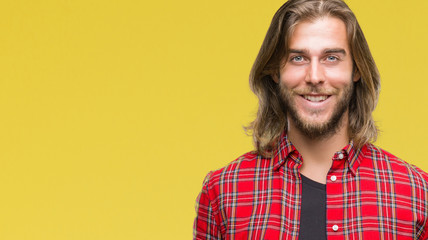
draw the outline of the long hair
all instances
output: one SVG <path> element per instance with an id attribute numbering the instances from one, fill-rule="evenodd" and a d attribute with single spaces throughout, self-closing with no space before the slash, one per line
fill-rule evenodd
<path id="1" fill-rule="evenodd" d="M 354 143 L 354 146 L 358 148 L 369 142 L 376 140 L 378 130 L 372 117 L 372 113 L 377 103 L 380 87 L 380 80 L 379 73 L 368 46 L 367 42 L 355 16 L 343 0 L 289 0 L 275 13 L 250 74 L 250 88 L 258 96 L 259 106 L 256 118 L 246 129 L 248 133 L 253 135 L 254 144 L 258 153 L 264 156 L 271 156 L 280 136 L 287 128 L 287 110 L 281 100 L 279 85 L 275 82 L 273 77 L 279 75 L 282 60 L 288 55 L 288 42 L 297 24 L 303 21 L 312 21 L 325 16 L 335 17 L 343 21 L 346 27 L 350 50 L 353 59 L 354 69 L 360 73 L 360 80 L 354 83 L 354 90 L 349 107 L 349 134 Z"/>

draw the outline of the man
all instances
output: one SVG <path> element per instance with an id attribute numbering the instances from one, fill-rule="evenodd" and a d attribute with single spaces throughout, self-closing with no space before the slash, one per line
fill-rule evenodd
<path id="1" fill-rule="evenodd" d="M 206 178 L 197 202 L 197 215 L 194 225 L 194 239 L 428 239 L 428 175 L 421 170 L 376 147 L 369 142 L 376 140 L 377 129 L 371 116 L 377 102 L 380 83 L 378 71 L 363 34 L 353 13 L 342 0 L 290 0 L 279 9 L 273 19 L 251 73 L 250 85 L 259 99 L 259 110 L 256 118 L 250 127 L 253 135 L 256 151 L 245 154 L 222 169 L 209 173 Z"/>

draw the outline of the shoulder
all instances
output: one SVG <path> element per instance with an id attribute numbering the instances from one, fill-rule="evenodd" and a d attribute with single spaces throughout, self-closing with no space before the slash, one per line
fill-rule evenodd
<path id="1" fill-rule="evenodd" d="M 219 169 L 209 172 L 205 178 L 204 183 L 204 187 L 206 187 L 208 191 L 228 185 L 232 185 L 239 182 L 240 184 L 244 182 L 248 182 L 252 179 L 254 179 L 255 175 L 264 173 L 271 170 L 272 166 L 272 159 L 263 157 L 252 151 L 253 152 L 248 152 L 235 159 L 225 166 Z"/>
<path id="2" fill-rule="evenodd" d="M 418 167 L 403 160 L 389 152 L 378 147 L 372 144 L 366 144 L 363 152 L 364 156 L 364 160 L 361 164 L 362 167 L 369 167 L 379 173 L 385 172 L 386 173 L 392 174 L 396 177 L 402 177 L 409 178 L 410 181 L 415 181 L 425 188 L 426 191 L 428 191 L 428 174 L 424 171 Z"/>

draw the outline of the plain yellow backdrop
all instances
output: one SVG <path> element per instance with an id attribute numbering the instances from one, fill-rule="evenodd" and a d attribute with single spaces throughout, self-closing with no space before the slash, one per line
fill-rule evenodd
<path id="1" fill-rule="evenodd" d="M 258 103 L 248 87 L 248 74 L 275 11 L 282 5 L 283 1 L 231 1 L 161 0 L 157 1 L 109 0 L 17 0 L 0 2 L 0 239 L 8 240 L 43 239 L 91 239 L 191 239 L 195 200 L 201 188 L 204 176 L 209 171 L 223 166 L 245 152 L 252 150 L 251 138 L 245 135 L 242 127 L 252 120 Z M 356 14 L 364 31 L 382 76 L 382 91 L 375 117 L 382 131 L 376 144 L 427 171 L 428 165 L 426 154 L 428 83 L 428 34 L 427 21 L 428 0 L 397 1 L 348 0 L 349 4 Z"/>

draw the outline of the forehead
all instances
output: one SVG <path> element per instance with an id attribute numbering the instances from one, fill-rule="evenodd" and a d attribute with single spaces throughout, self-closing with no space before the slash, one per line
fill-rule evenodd
<path id="1" fill-rule="evenodd" d="M 314 51 L 327 48 L 342 48 L 348 52 L 349 47 L 347 35 L 346 27 L 345 23 L 341 20 L 337 18 L 333 17 L 322 17 L 311 21 L 307 20 L 298 23 L 294 28 L 289 39 L 288 46 L 289 49 L 305 49 L 309 50 Z"/>

